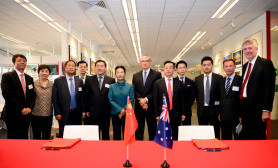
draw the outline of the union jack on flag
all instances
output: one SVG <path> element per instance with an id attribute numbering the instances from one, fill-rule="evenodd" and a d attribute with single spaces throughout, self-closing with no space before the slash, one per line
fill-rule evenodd
<path id="1" fill-rule="evenodd" d="M 169 112 L 167 106 L 167 104 L 165 96 L 163 96 L 163 100 L 162 111 L 160 115 L 160 119 L 161 119 L 166 122 L 166 120 L 169 124 L 170 122 L 170 120 L 168 112 Z"/>
<path id="2" fill-rule="evenodd" d="M 160 119 L 158 125 L 156 133 L 154 140 L 154 142 L 158 143 L 158 144 L 167 148 L 168 148 L 172 149 L 173 145 L 173 143 L 170 124 L 169 112 L 167 106 L 167 102 L 165 96 L 163 96 L 163 101 L 162 110 L 160 115 Z"/>

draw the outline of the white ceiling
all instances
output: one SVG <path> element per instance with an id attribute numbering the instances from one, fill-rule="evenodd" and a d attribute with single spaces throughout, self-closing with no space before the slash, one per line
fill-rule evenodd
<path id="1" fill-rule="evenodd" d="M 268 10 L 272 11 L 272 26 L 278 24 L 278 0 L 240 0 L 222 19 L 212 19 L 211 17 L 222 4 L 226 0 L 136 0 L 142 50 L 142 54 L 147 54 L 151 56 L 153 61 L 153 67 L 157 64 L 162 65 L 165 60 L 172 60 L 194 36 L 199 31 L 208 31 L 182 58 L 190 65 L 195 65 L 199 64 L 201 58 L 205 55 L 211 54 L 211 47 L 227 37 Z M 83 43 L 88 46 L 91 43 L 98 46 L 104 51 L 114 51 L 114 55 L 110 52 L 106 54 L 107 58 L 118 64 L 122 63 L 125 58 L 132 70 L 136 70 L 140 66 L 137 62 L 136 57 L 126 21 L 122 5 L 121 0 L 104 0 L 107 10 L 96 6 L 88 6 L 78 0 L 28 0 L 61 25 L 68 30 L 70 20 L 72 25 L 72 34 L 81 40 L 81 31 L 83 34 Z M 0 33 L 17 39 L 24 42 L 31 47 L 33 55 L 46 55 L 36 50 L 45 50 L 52 53 L 54 46 L 55 55 L 61 55 L 61 33 L 54 29 L 46 23 L 42 21 L 28 11 L 12 0 L 0 0 Z M 28 50 L 17 48 L 12 42 L 0 37 L 0 49 L 5 50 L 9 49 L 12 54 L 24 52 Z M 110 31 L 104 31 L 99 29 L 101 22 L 100 18 L 102 19 L 106 27 Z M 110 32 L 117 45 L 113 48 L 113 41 L 108 39 Z M 232 28 L 230 24 L 232 18 L 235 18 L 236 27 Z M 218 34 L 222 27 L 224 35 L 223 38 Z M 212 42 L 212 46 L 207 43 L 208 39 Z M 204 44 L 205 50 L 200 49 L 202 44 Z M 120 57 L 122 52 L 125 57 Z"/>

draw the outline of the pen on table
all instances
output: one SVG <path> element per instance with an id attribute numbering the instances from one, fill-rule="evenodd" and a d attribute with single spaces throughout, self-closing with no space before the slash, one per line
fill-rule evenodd
<path id="1" fill-rule="evenodd" d="M 43 148 L 43 150 L 59 150 L 61 149 L 55 148 Z"/>
<path id="2" fill-rule="evenodd" d="M 212 149 L 214 150 L 203 150 L 206 151 L 210 152 L 217 151 L 223 151 L 219 149 L 220 150 L 216 149 Z"/>

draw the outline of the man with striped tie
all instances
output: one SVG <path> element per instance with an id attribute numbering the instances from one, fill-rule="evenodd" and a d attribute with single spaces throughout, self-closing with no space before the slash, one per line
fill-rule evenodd
<path id="1" fill-rule="evenodd" d="M 235 134 L 235 129 L 239 121 L 240 99 L 240 93 L 242 81 L 242 77 L 235 74 L 235 67 L 236 69 L 235 61 L 232 59 L 225 59 L 223 62 L 223 68 L 226 74 L 225 78 L 221 79 L 220 84 L 220 112 L 219 117 L 218 117 L 221 124 L 221 128 L 222 140 L 232 140 L 232 134 L 234 134 L 234 138 L 238 140 L 238 136 L 239 135 Z"/>

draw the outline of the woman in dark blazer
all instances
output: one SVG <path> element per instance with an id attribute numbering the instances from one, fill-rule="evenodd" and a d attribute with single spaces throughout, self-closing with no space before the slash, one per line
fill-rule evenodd
<path id="1" fill-rule="evenodd" d="M 125 80 L 126 71 L 124 66 L 117 66 L 115 69 L 115 74 L 117 79 L 117 83 L 110 85 L 108 97 L 111 105 L 111 110 L 113 129 L 113 139 L 116 140 L 121 140 L 121 128 L 124 135 L 125 114 L 126 112 L 127 99 L 127 96 L 129 96 L 131 104 L 133 105 L 134 99 L 134 92 L 133 85 L 129 83 L 126 83 Z"/>

